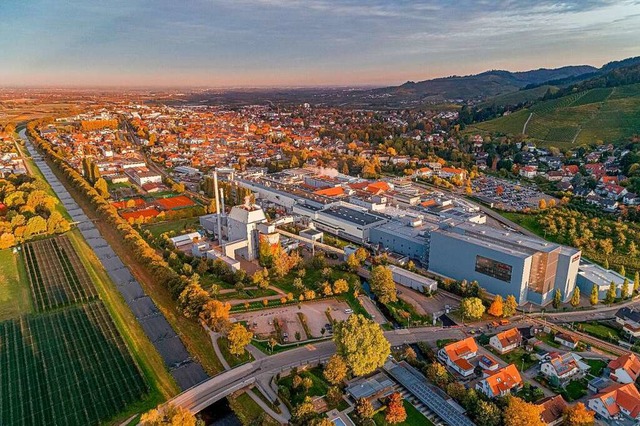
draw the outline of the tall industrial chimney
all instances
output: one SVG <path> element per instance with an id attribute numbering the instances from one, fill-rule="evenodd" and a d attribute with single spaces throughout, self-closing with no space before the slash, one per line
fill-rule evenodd
<path id="1" fill-rule="evenodd" d="M 219 195 L 221 202 L 221 209 L 222 213 L 220 214 L 219 215 L 219 219 L 221 222 L 222 216 L 226 217 L 225 203 L 224 200 L 224 192 L 223 188 L 219 188 Z M 222 238 L 219 238 L 219 243 L 222 249 L 222 250 L 224 254 L 224 243 Z"/>
<path id="2" fill-rule="evenodd" d="M 216 205 L 218 236 L 217 234 L 219 244 L 221 247 L 222 243 L 221 225 L 222 217 L 220 213 L 220 205 L 218 185 L 217 171 L 214 171 L 214 188 Z"/>

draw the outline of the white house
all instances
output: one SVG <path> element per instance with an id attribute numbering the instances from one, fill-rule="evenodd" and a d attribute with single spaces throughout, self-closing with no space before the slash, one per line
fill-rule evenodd
<path id="1" fill-rule="evenodd" d="M 640 421 L 640 393 L 633 383 L 625 384 L 620 384 L 616 383 L 589 399 L 587 403 L 587 407 L 594 411 L 602 417 L 609 420 L 617 419 L 622 420 L 629 419 L 633 421 Z"/>
<path id="2" fill-rule="evenodd" d="M 575 349 L 577 346 L 579 342 L 577 339 L 569 335 L 563 333 L 559 333 L 555 335 L 554 340 L 556 342 L 571 349 Z"/>
<path id="3" fill-rule="evenodd" d="M 513 350 L 521 344 L 522 340 L 522 336 L 517 328 L 513 328 L 508 330 L 501 332 L 491 337 L 489 342 L 490 346 L 500 353 L 500 354 L 504 354 Z"/>
<path id="4" fill-rule="evenodd" d="M 481 380 L 476 385 L 476 390 L 480 391 L 489 397 L 492 398 L 500 396 L 504 396 L 522 387 L 523 381 L 519 372 L 513 363 L 510 365 L 489 373 Z"/>
<path id="5" fill-rule="evenodd" d="M 562 383 L 570 380 L 577 376 L 582 374 L 589 370 L 589 365 L 581 361 L 582 357 L 574 353 L 570 352 L 562 354 L 555 352 L 550 355 L 550 359 L 541 365 L 541 373 L 551 379 L 555 379 Z"/>
<path id="6" fill-rule="evenodd" d="M 478 347 L 473 337 L 469 337 L 469 338 L 449 344 L 440 349 L 438 353 L 438 358 L 449 367 L 464 377 L 470 377 L 474 372 L 474 367 L 469 361 L 477 356 Z"/>
<path id="7" fill-rule="evenodd" d="M 622 384 L 634 383 L 640 375 L 640 360 L 634 353 L 630 353 L 621 356 L 616 359 L 609 362 L 608 367 L 610 371 L 610 378 L 615 381 Z"/>

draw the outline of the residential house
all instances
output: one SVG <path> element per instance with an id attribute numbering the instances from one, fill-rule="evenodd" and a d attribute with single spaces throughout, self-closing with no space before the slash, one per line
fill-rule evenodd
<path id="1" fill-rule="evenodd" d="M 568 406 L 568 405 L 561 395 L 554 395 L 556 396 L 547 397 L 535 404 L 542 407 L 541 420 L 548 426 L 555 426 L 561 424 L 563 421 L 564 412 Z"/>
<path id="2" fill-rule="evenodd" d="M 621 356 L 616 359 L 609 362 L 608 367 L 610 371 L 610 378 L 615 381 L 623 384 L 634 383 L 640 375 L 640 360 L 634 353 L 630 353 Z"/>
<path id="3" fill-rule="evenodd" d="M 483 392 L 488 397 L 492 398 L 506 395 L 521 388 L 523 384 L 523 381 L 519 372 L 513 363 L 507 366 L 492 372 L 484 372 L 486 373 L 490 373 L 476 384 L 476 390 Z"/>
<path id="4" fill-rule="evenodd" d="M 636 205 L 640 205 L 640 196 L 634 193 L 628 192 L 628 193 L 624 195 L 622 200 L 624 204 L 629 205 L 635 206 Z"/>
<path id="5" fill-rule="evenodd" d="M 625 333 L 637 338 L 640 337 L 640 312 L 632 308 L 625 307 L 618 310 L 615 315 L 616 322 L 622 326 Z"/>
<path id="6" fill-rule="evenodd" d="M 576 338 L 567 334 L 561 333 L 559 333 L 555 335 L 554 340 L 556 342 L 571 349 L 575 349 L 577 346 L 579 342 Z"/>
<path id="7" fill-rule="evenodd" d="M 490 346 L 500 353 L 500 354 L 504 354 L 513 350 L 519 346 L 522 342 L 522 336 L 520 332 L 517 328 L 511 328 L 511 329 L 501 332 L 491 337 L 489 342 Z"/>
<path id="8" fill-rule="evenodd" d="M 449 167 L 442 167 L 440 171 L 438 173 L 439 176 L 443 178 L 447 178 L 456 177 L 460 179 L 464 179 L 466 175 L 466 171 L 462 169 L 455 168 Z"/>
<path id="9" fill-rule="evenodd" d="M 495 360 L 488 356 L 484 355 L 483 355 L 478 358 L 478 363 L 479 367 L 486 371 L 494 371 L 498 369 L 499 365 Z"/>
<path id="10" fill-rule="evenodd" d="M 640 421 L 640 393 L 633 383 L 625 384 L 620 384 L 616 383 L 589 399 L 586 406 L 605 419 L 612 420 L 616 419 L 620 420 L 629 419 L 633 421 Z"/>
<path id="11" fill-rule="evenodd" d="M 528 165 L 523 167 L 519 169 L 519 175 L 528 178 L 532 179 L 533 178 L 537 175 L 537 167 L 535 166 Z"/>
<path id="12" fill-rule="evenodd" d="M 589 365 L 581 361 L 582 357 L 574 353 L 570 352 L 562 354 L 556 352 L 550 353 L 550 359 L 541 365 L 541 373 L 550 379 L 558 382 L 559 383 L 565 383 L 582 375 L 589 370 Z"/>
<path id="13" fill-rule="evenodd" d="M 474 372 L 474 367 L 469 361 L 477 356 L 478 347 L 473 337 L 470 337 L 447 345 L 438 351 L 438 358 L 449 367 L 464 377 L 470 377 Z"/>

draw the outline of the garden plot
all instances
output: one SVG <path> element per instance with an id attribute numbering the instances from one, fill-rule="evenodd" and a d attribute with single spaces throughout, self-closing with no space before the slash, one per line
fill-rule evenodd
<path id="1" fill-rule="evenodd" d="M 59 307 L 94 299 L 97 297 L 97 293 L 83 264 L 66 236 L 55 237 L 30 243 L 24 245 L 23 253 L 35 308 L 40 312 Z"/>
<path id="2" fill-rule="evenodd" d="M 94 301 L 81 306 L 77 305 L 39 315 L 28 316 L 0 323 L 0 424 L 4 426 L 45 424 L 66 425 L 99 425 L 125 410 L 131 404 L 140 400 L 148 391 L 148 386 L 129 352 L 102 302 Z"/>

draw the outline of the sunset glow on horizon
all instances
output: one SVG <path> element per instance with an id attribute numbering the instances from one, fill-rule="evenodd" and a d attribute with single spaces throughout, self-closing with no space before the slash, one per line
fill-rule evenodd
<path id="1" fill-rule="evenodd" d="M 517 1 L 492 2 L 462 1 L 454 5 L 434 0 L 398 1 L 360 0 L 202 0 L 179 2 L 167 0 L 109 1 L 108 6 L 99 1 L 5 0 L 0 5 L 3 24 L 0 28 L 0 86 L 53 86 L 76 87 L 99 86 L 215 87 L 326 86 L 393 85 L 443 76 L 472 74 L 492 69 L 523 70 L 585 64 L 599 66 L 609 61 L 640 55 L 640 3 L 633 1 L 541 1 L 534 4 Z"/>

